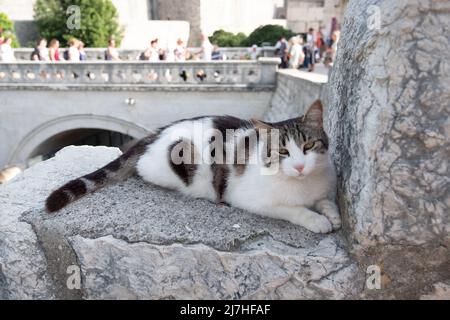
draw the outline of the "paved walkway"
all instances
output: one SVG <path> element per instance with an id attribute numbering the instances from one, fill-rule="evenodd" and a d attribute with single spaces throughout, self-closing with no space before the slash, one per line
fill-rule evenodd
<path id="1" fill-rule="evenodd" d="M 313 82 L 320 83 L 327 83 L 328 81 L 328 75 L 329 69 L 327 68 L 322 64 L 316 64 L 314 72 L 309 72 L 305 69 L 279 69 L 279 73 L 280 72 L 305 79 Z"/>

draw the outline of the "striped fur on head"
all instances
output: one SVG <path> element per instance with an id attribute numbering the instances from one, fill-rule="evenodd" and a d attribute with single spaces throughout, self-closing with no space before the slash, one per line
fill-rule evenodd
<path id="1" fill-rule="evenodd" d="M 168 161 L 172 169 L 177 176 L 184 182 L 186 186 L 190 185 L 193 181 L 196 172 L 197 166 L 194 162 L 198 156 L 196 149 L 194 145 L 190 140 L 186 139 L 181 139 L 172 143 L 168 148 Z"/>
<path id="2" fill-rule="evenodd" d="M 316 100 L 309 108 L 303 116 L 296 118 L 287 120 L 272 124 L 273 127 L 279 129 L 280 143 L 280 148 L 284 148 L 288 138 L 294 139 L 297 145 L 300 146 L 308 142 L 319 142 L 314 149 L 314 151 L 321 153 L 327 152 L 329 143 L 328 137 L 323 128 L 323 108 L 320 100 Z"/>

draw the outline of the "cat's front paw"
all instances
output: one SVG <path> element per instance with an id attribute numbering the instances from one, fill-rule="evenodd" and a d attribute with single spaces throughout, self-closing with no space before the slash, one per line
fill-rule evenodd
<path id="1" fill-rule="evenodd" d="M 302 225 L 309 230 L 315 233 L 328 233 L 332 231 L 333 227 L 329 220 L 324 216 L 317 214 L 312 218 L 308 219 L 305 221 L 303 221 Z"/>
<path id="2" fill-rule="evenodd" d="M 339 212 L 339 210 L 334 202 L 327 200 L 322 200 L 316 206 L 319 212 L 329 219 L 328 220 L 331 222 L 334 231 L 341 227 L 341 218 Z"/>

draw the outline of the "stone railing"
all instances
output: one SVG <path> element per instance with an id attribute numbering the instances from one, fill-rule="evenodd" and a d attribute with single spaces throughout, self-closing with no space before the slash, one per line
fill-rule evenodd
<path id="1" fill-rule="evenodd" d="M 242 47 L 227 47 L 225 48 L 220 48 L 221 54 L 226 56 L 228 60 L 250 60 L 250 48 Z M 133 61 L 138 60 L 139 56 L 145 49 L 119 49 L 119 55 L 123 61 Z M 104 60 L 105 48 L 86 48 L 85 51 L 87 55 L 87 59 L 95 61 L 98 60 Z M 14 50 L 14 54 L 17 61 L 29 61 L 33 50 L 32 48 L 19 48 Z M 261 57 L 273 57 L 275 49 L 274 47 L 257 47 L 257 55 Z M 199 52 L 200 48 L 188 48 L 189 52 L 194 55 Z M 60 55 L 61 57 L 66 48 L 60 48 Z"/>
<path id="2" fill-rule="evenodd" d="M 276 71 L 279 62 L 279 58 L 261 58 L 257 61 L 224 61 L 202 62 L 197 61 L 180 63 L 174 62 L 159 62 L 155 63 L 131 61 L 109 62 L 103 61 L 44 63 L 40 62 L 27 62 L 5 63 L 0 64 L 0 87 L 15 85 L 26 86 L 53 86 L 57 85 L 66 86 L 115 86 L 138 85 L 146 87 L 157 86 L 161 87 L 194 86 L 212 86 L 257 87 L 274 87 L 276 80 Z"/>

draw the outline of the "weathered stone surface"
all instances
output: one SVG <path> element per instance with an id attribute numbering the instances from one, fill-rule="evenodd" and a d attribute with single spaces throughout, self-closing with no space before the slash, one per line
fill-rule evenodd
<path id="1" fill-rule="evenodd" d="M 450 284 L 440 282 L 433 285 L 434 289 L 435 290 L 431 293 L 426 295 L 420 296 L 421 300 L 450 300 Z"/>
<path id="2" fill-rule="evenodd" d="M 417 298 L 418 292 L 433 291 L 432 283 L 450 280 L 450 182 L 449 169 L 450 149 L 450 42 L 448 37 L 450 25 L 450 3 L 446 1 L 411 1 L 367 0 L 350 2 L 347 9 L 336 61 L 330 76 L 326 128 L 331 138 L 331 150 L 336 164 L 338 176 L 338 196 L 345 233 L 353 250 L 353 255 L 364 269 L 368 265 L 379 265 L 383 274 L 382 290 L 366 291 L 362 297 L 391 297 Z M 378 18 L 380 23 L 380 29 L 376 25 Z"/>
<path id="3" fill-rule="evenodd" d="M 325 238 L 313 249 L 300 249 L 283 245 L 269 237 L 265 237 L 247 244 L 238 251 L 220 251 L 203 244 L 188 245 L 177 243 L 169 245 L 155 245 L 141 242 L 133 244 L 109 236 L 93 240 L 76 236 L 70 240 L 81 264 L 84 278 L 85 297 L 94 299 L 103 298 L 196 299 L 309 299 L 326 298 L 335 299 L 348 297 L 352 292 L 356 292 L 355 284 L 350 281 L 356 270 L 355 265 L 349 265 L 348 257 L 342 249 L 338 248 L 333 238 Z"/>
<path id="4" fill-rule="evenodd" d="M 327 127 L 332 139 L 332 147 L 339 177 L 339 196 L 348 236 L 355 244 L 366 246 L 384 243 L 396 244 L 429 245 L 450 244 L 450 184 L 449 169 L 450 149 L 450 43 L 447 36 L 450 31 L 450 3 L 446 1 L 399 1 L 370 0 L 349 2 L 336 62 L 331 75 Z M 379 9 L 380 28 L 371 28 L 369 16 L 374 14 Z"/>
<path id="5" fill-rule="evenodd" d="M 26 298 L 31 299 L 56 297 L 52 291 L 52 282 L 47 272 L 47 264 L 45 255 L 33 230 L 32 226 L 28 223 L 20 221 L 21 215 L 28 210 L 43 207 L 43 203 L 50 190 L 59 186 L 62 182 L 79 175 L 88 172 L 93 168 L 111 160 L 118 155 L 118 150 L 113 149 L 106 152 L 99 152 L 107 148 L 100 148 L 96 155 L 86 161 L 83 153 L 69 152 L 61 152 L 58 157 L 36 165 L 31 169 L 25 171 L 9 183 L 0 186 L 0 288 L 2 295 L 12 299 Z M 47 169 L 52 166 L 52 170 Z"/>
<path id="6" fill-rule="evenodd" d="M 55 214 L 49 215 L 42 210 L 43 200 L 50 191 L 63 182 L 99 167 L 119 154 L 118 148 L 68 147 L 59 152 L 56 157 L 32 167 L 0 189 L 0 220 L 10 222 L 0 224 L 0 259 L 4 281 L 0 280 L 0 290 L 9 298 L 161 298 L 274 298 L 345 298 L 356 294 L 363 285 L 362 275 L 346 252 L 339 234 L 320 236 L 286 222 L 260 217 L 234 208 L 216 205 L 202 200 L 185 199 L 176 193 L 147 184 L 134 177 L 96 192 L 83 198 Z M 67 286 L 69 266 L 80 266 L 83 282 L 80 290 L 70 290 Z M 7 233 L 7 228 L 16 228 L 15 233 Z M 30 268 L 22 277 L 23 268 Z"/>

